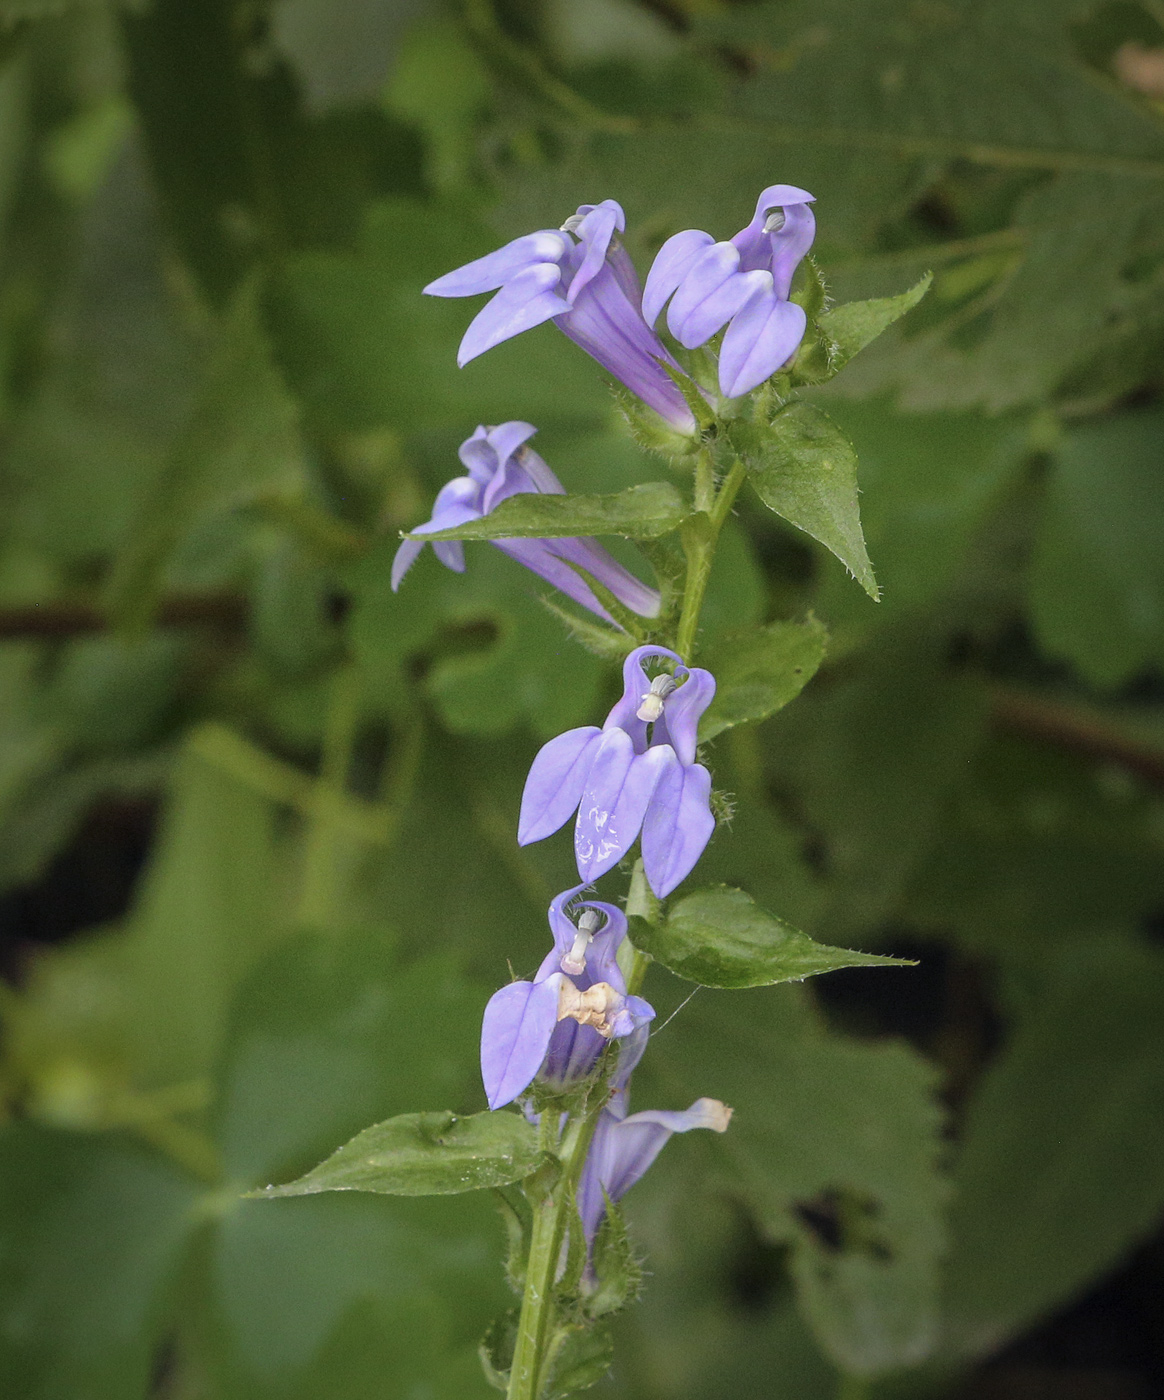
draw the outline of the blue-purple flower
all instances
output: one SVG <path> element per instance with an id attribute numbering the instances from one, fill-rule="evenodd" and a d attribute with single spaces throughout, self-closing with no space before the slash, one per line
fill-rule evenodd
<path id="1" fill-rule="evenodd" d="M 628 1115 L 628 1093 L 624 1080 L 600 1114 L 577 1187 L 577 1204 L 588 1246 L 592 1245 L 606 1210 L 606 1198 L 616 1203 L 648 1170 L 672 1134 L 703 1128 L 722 1133 L 727 1129 L 733 1111 L 717 1099 L 701 1098 L 684 1111 L 649 1110 Z"/>
<path id="2" fill-rule="evenodd" d="M 492 428 L 481 427 L 460 447 L 459 456 L 469 475 L 453 479 L 438 493 L 431 520 L 414 528 L 412 534 L 424 534 L 452 528 L 486 516 L 503 500 L 520 493 L 564 494 L 563 486 L 541 457 L 526 442 L 537 430 L 527 422 L 511 421 Z M 581 566 L 630 610 L 646 617 L 658 615 L 660 594 L 642 583 L 590 538 L 500 538 L 491 543 L 606 621 L 614 621 L 587 584 L 571 565 Z M 398 548 L 391 573 L 391 588 L 396 591 L 406 573 L 426 544 L 420 539 L 405 539 Z M 435 541 L 431 544 L 441 562 L 457 572 L 465 570 L 463 546 L 459 541 Z"/>
<path id="3" fill-rule="evenodd" d="M 751 223 L 727 242 L 715 242 L 709 234 L 696 230 L 682 231 L 664 242 L 647 277 L 642 303 L 644 318 L 653 326 L 669 297 L 668 328 L 686 349 L 703 345 L 726 325 L 719 358 L 720 389 L 727 398 L 745 394 L 771 376 L 797 350 L 806 328 L 805 310 L 788 300 L 794 271 L 814 241 L 815 219 L 809 206 L 815 196 L 792 185 L 774 185 L 762 191 Z"/>
<path id="4" fill-rule="evenodd" d="M 482 1076 L 490 1109 L 500 1108 L 522 1095 L 535 1078 L 558 1087 L 588 1076 L 609 1041 L 621 1041 L 617 1078 L 624 1083 L 645 1048 L 648 1024 L 656 1013 L 642 998 L 627 995 L 625 981 L 615 959 L 628 927 L 625 916 L 616 906 L 596 901 L 576 901 L 584 885 L 559 894 L 547 911 L 555 946 L 542 963 L 533 981 L 514 981 L 491 997 L 484 1013 L 481 1046 Z"/>
<path id="5" fill-rule="evenodd" d="M 707 670 L 685 667 L 680 657 L 666 648 L 648 645 L 633 650 L 624 661 L 624 694 L 610 712 L 602 728 L 587 726 L 567 731 L 545 744 L 535 758 L 525 785 L 519 820 L 518 844 L 525 845 L 553 834 L 577 811 L 574 842 L 579 875 L 588 884 L 613 867 L 631 847 L 641 831 L 644 871 L 654 894 L 665 897 L 686 877 L 704 850 L 716 823 L 710 809 L 710 774 L 696 759 L 698 721 L 715 694 L 715 680 Z M 642 665 L 647 658 L 666 658 L 675 663 L 674 674 L 660 673 L 649 681 Z"/>
<path id="6" fill-rule="evenodd" d="M 457 361 L 462 366 L 496 344 L 551 319 L 572 339 L 676 429 L 691 434 L 697 425 L 686 401 L 660 362 L 678 367 L 643 316 L 640 285 L 633 264 L 615 234 L 625 229 L 624 211 L 614 200 L 583 206 L 558 230 L 543 230 L 520 237 L 500 249 L 439 278 L 423 289 L 428 295 L 458 297 L 496 291 L 495 297 L 475 316 L 461 343 Z"/>

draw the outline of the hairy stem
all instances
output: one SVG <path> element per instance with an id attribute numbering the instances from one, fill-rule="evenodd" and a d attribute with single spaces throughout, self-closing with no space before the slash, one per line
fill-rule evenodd
<path id="1" fill-rule="evenodd" d="M 560 1144 L 556 1141 L 560 1127 L 560 1115 L 548 1110 L 542 1114 L 542 1146 L 558 1152 L 563 1171 L 553 1190 L 533 1206 L 533 1227 L 507 1400 L 536 1400 L 543 1388 L 543 1370 L 556 1319 L 555 1284 L 568 1228 L 580 1228 L 575 1205 L 575 1191 L 605 1095 L 599 1093 L 585 1111 L 569 1119 Z"/>
<path id="2" fill-rule="evenodd" d="M 700 614 L 707 585 L 710 576 L 719 535 L 746 475 L 744 464 L 737 459 L 718 491 L 712 494 L 708 509 L 685 532 L 684 547 L 687 558 L 687 573 L 683 602 L 676 637 L 675 650 L 690 664 L 694 654 Z"/>

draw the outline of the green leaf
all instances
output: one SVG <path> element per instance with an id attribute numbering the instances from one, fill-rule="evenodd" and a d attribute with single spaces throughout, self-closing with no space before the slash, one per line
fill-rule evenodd
<path id="1" fill-rule="evenodd" d="M 338 929 L 291 939 L 264 962 L 238 996 L 219 1084 L 216 1128 L 228 1185 L 220 1198 L 222 1214 L 207 1252 L 207 1313 L 223 1319 L 216 1360 L 231 1372 L 227 1395 L 331 1395 L 350 1400 L 382 1392 L 386 1374 L 403 1390 L 424 1388 L 443 1400 L 475 1393 L 471 1385 L 443 1387 L 437 1380 L 455 1355 L 477 1372 L 472 1349 L 485 1324 L 504 1304 L 496 1219 L 484 1193 L 437 1199 L 392 1197 L 355 1191 L 327 1192 L 278 1205 L 236 1198 L 246 1187 L 287 1180 L 310 1168 L 364 1126 L 406 1111 L 476 1102 L 476 1042 L 486 993 L 467 984 L 447 954 L 403 960 L 385 931 Z"/>
<path id="2" fill-rule="evenodd" d="M 827 1032 L 803 987 L 727 992 L 707 990 L 694 997 L 667 1029 L 667 1056 L 647 1056 L 636 1072 L 636 1091 L 642 1102 L 685 1103 L 702 1094 L 720 1098 L 736 1110 L 728 1131 L 712 1142 L 684 1144 L 686 1154 L 704 1152 L 709 1159 L 692 1174 L 696 1180 L 724 1174 L 732 1195 L 750 1204 L 767 1239 L 792 1245 L 792 1271 L 802 1311 L 827 1355 L 844 1370 L 870 1375 L 918 1363 L 936 1343 L 938 1266 L 944 1247 L 943 1210 L 947 1189 L 939 1167 L 943 1146 L 934 1071 L 922 1057 L 901 1043 L 856 1041 Z M 893 974 L 902 978 L 901 995 L 909 996 L 909 973 Z"/>
<path id="3" fill-rule="evenodd" d="M 597 701 L 603 665 L 580 647 L 562 645 L 562 627 L 537 601 L 542 582 L 495 547 L 469 543 L 467 572 L 461 576 L 440 567 L 432 557 L 421 557 L 396 594 L 388 584 L 396 543 L 384 541 L 349 571 L 354 603 L 349 624 L 354 648 L 367 678 L 368 690 L 386 702 L 409 702 L 418 671 L 446 726 L 456 734 L 499 734 L 527 719 L 544 739 L 590 719 Z"/>
<path id="4" fill-rule="evenodd" d="M 731 633 L 716 639 L 701 657 L 701 663 L 715 675 L 717 688 L 714 700 L 700 722 L 699 739 L 705 742 L 735 725 L 768 718 L 795 698 L 815 673 L 824 658 L 828 634 L 823 624 L 811 617 L 803 623 L 777 621 L 764 627 Z"/>
<path id="5" fill-rule="evenodd" d="M 187 420 L 174 439 L 166 459 L 118 555 L 108 589 L 108 604 L 113 620 L 131 633 L 143 630 L 151 620 L 169 559 L 202 510 L 240 495 L 246 487 L 270 480 L 296 481 L 303 467 L 296 409 L 273 362 L 267 337 L 260 323 L 257 283 L 242 286 L 219 322 L 198 393 Z"/>
<path id="6" fill-rule="evenodd" d="M 885 625 L 896 614 L 926 607 L 960 577 L 976 538 L 1022 470 L 1027 448 L 1027 423 L 1012 417 L 991 417 L 977 413 L 902 413 L 883 401 L 832 400 L 828 410 L 854 444 L 860 462 L 862 527 L 881 585 L 881 607 L 874 613 L 852 589 L 839 568 L 828 568 L 816 605 L 836 633 L 850 628 L 862 631 Z"/>
<path id="7" fill-rule="evenodd" d="M 991 1352 L 1082 1291 L 1088 1282 L 1109 1271 L 1156 1222 L 1164 1203 L 1164 1054 L 1158 1030 L 1164 1018 L 1164 958 L 1158 949 L 1111 941 L 1056 951 L 1045 984 L 1009 1045 L 987 1073 L 968 1111 L 955 1178 L 947 1306 L 947 1349 L 962 1358 Z"/>
<path id="8" fill-rule="evenodd" d="M 944 821 L 938 824 L 938 839 L 912 879 L 904 919 L 920 926 L 951 930 L 966 946 L 1020 968 L 1054 956 L 1064 937 L 1090 935 L 1101 928 L 1142 926 L 1164 902 L 1164 869 L 1160 861 L 1158 799 L 1152 791 L 1107 767 L 1017 736 L 993 735 L 968 762 L 965 782 Z M 1095 733 L 1128 742 L 1121 721 L 1137 711 L 1109 715 L 1071 708 L 1067 713 L 1095 725 Z M 1041 699 L 1018 692 L 1007 697 L 1014 713 L 1046 721 Z"/>
<path id="9" fill-rule="evenodd" d="M 1123 414 L 1070 432 L 1055 455 L 1031 567 L 1030 598 L 1037 639 L 1049 654 L 1070 660 L 1092 684 L 1114 687 L 1147 667 L 1164 664 L 1164 497 L 1160 491 L 1164 413 L 1153 411 Z"/>
<path id="10" fill-rule="evenodd" d="M 795 526 L 812 536 L 836 555 L 876 602 L 879 594 L 862 533 L 858 509 L 855 450 L 840 429 L 817 406 L 798 400 L 776 414 L 768 428 L 734 425 L 733 437 L 743 456 L 752 483 L 764 504 Z"/>
<path id="11" fill-rule="evenodd" d="M 636 945 L 678 975 L 704 986 L 731 989 L 763 986 L 797 980 L 844 967 L 909 965 L 906 960 L 829 947 L 816 942 L 756 906 L 751 897 L 739 889 L 720 887 L 687 895 L 670 909 L 661 925 L 636 921 L 632 936 Z"/>
<path id="12" fill-rule="evenodd" d="M 0 1384 L 5 1394 L 35 1400 L 84 1395 L 94 1400 L 119 1400 L 147 1394 L 165 1321 L 165 1301 L 195 1225 L 198 1190 L 195 1183 L 152 1152 L 140 1151 L 110 1136 L 49 1132 L 22 1124 L 7 1124 L 0 1133 L 0 1205 L 5 1221 L 5 1246 L 0 1265 L 0 1320 L 5 1340 L 0 1352 Z"/>
<path id="13" fill-rule="evenodd" d="M 269 1199 L 347 1190 L 406 1196 L 447 1195 L 503 1186 L 523 1179 L 537 1168 L 543 1155 L 538 1146 L 536 1129 L 516 1113 L 498 1112 L 459 1117 L 450 1112 L 403 1114 L 364 1130 L 318 1166 L 294 1182 L 249 1193 L 252 1198 Z"/>
<path id="14" fill-rule="evenodd" d="M 835 347 L 830 363 L 830 377 L 841 369 L 857 354 L 916 305 L 928 291 L 933 279 L 928 271 L 914 286 L 899 295 L 847 303 L 824 311 L 819 318 L 820 325 Z"/>
<path id="15" fill-rule="evenodd" d="M 818 912 L 811 931 L 830 942 L 846 943 L 894 921 L 908 885 L 940 834 L 942 818 L 952 800 L 969 781 L 971 760 L 982 738 L 985 710 L 983 690 L 973 679 L 951 671 L 942 640 L 903 626 L 879 637 L 832 685 L 816 687 L 784 713 L 771 759 L 778 781 L 797 794 L 798 809 L 822 841 L 828 864 L 828 906 Z"/>
<path id="16" fill-rule="evenodd" d="M 563 495 L 523 493 L 504 499 L 497 508 L 480 519 L 452 528 L 411 537 L 428 541 L 451 540 L 492 540 L 512 538 L 611 535 L 651 539 L 678 529 L 690 511 L 676 487 L 665 482 L 647 482 L 610 496 Z"/>
<path id="17" fill-rule="evenodd" d="M 414 1110 L 471 1100 L 482 992 L 468 983 L 446 953 L 403 961 L 386 932 L 348 930 L 340 934 L 308 934 L 287 941 L 257 968 L 236 999 L 221 1082 L 218 1130 L 228 1176 L 250 1185 L 299 1175 L 367 1124 Z"/>

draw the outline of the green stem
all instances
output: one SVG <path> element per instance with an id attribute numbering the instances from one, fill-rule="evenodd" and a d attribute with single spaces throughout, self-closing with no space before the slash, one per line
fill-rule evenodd
<path id="1" fill-rule="evenodd" d="M 606 1094 L 597 1094 L 595 1103 L 569 1120 L 560 1145 L 556 1142 L 561 1120 L 558 1113 L 547 1110 L 542 1113 L 542 1146 L 558 1152 L 563 1171 L 553 1190 L 534 1206 L 531 1240 L 507 1400 L 537 1400 L 542 1388 L 542 1372 L 556 1314 L 555 1285 L 567 1229 L 576 1222 L 575 1190 Z"/>
<path id="2" fill-rule="evenodd" d="M 717 492 L 710 499 L 710 508 L 703 511 L 703 521 L 688 528 L 685 534 L 684 547 L 687 558 L 687 573 L 683 602 L 676 637 L 675 649 L 689 664 L 694 654 L 700 613 L 713 562 L 719 535 L 746 475 L 744 464 L 737 459 Z M 697 468 L 696 496 L 697 502 L 706 495 L 699 478 L 702 461 Z"/>
<path id="3" fill-rule="evenodd" d="M 696 511 L 710 514 L 714 507 L 716 497 L 714 460 L 711 451 L 704 447 L 699 453 L 696 463 L 694 477 L 694 502 Z"/>
<path id="4" fill-rule="evenodd" d="M 627 916 L 640 918 L 650 925 L 656 925 L 660 920 L 661 903 L 647 884 L 642 857 L 636 860 L 632 875 L 626 905 Z M 629 939 L 621 947 L 619 957 L 629 995 L 638 995 L 641 990 L 650 958 L 632 945 Z M 625 965 L 623 961 L 624 952 L 629 949 Z"/>

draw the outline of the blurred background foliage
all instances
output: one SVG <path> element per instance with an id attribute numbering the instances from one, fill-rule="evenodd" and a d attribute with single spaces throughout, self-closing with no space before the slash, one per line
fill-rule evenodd
<path id="1" fill-rule="evenodd" d="M 387 585 L 398 530 L 421 519 L 476 423 L 524 417 L 569 489 L 611 491 L 663 472 L 630 442 L 593 363 L 549 326 L 455 370 L 466 307 L 419 297 L 429 278 L 593 200 L 621 200 L 640 271 L 665 237 L 689 225 L 732 234 L 766 183 L 791 180 L 818 195 L 818 256 L 837 298 L 897 293 L 932 268 L 929 298 L 819 396 L 858 445 L 865 529 L 885 598 L 875 606 L 824 551 L 745 501 L 717 560 L 703 633 L 815 612 L 832 634 L 826 666 L 787 713 L 716 740 L 710 762 L 738 806 L 700 866 L 825 941 L 918 957 L 917 969 L 838 973 L 812 987 L 698 993 L 660 1033 L 638 1077 L 638 1101 L 672 1108 L 709 1093 L 737 1108 L 723 1140 L 676 1144 L 629 1201 L 650 1287 L 622 1325 L 610 1395 L 646 1400 L 943 1395 L 1138 1400 L 1164 1393 L 1164 1115 L 1164 489 L 1164 8 L 1154 0 L 249 0 L 0 0 L 0 929 L 2 937 L 0 1384 L 25 1400 L 440 1400 L 488 1394 L 473 1348 L 504 1299 L 500 1229 L 487 1202 L 333 1197 L 253 1204 L 240 1191 L 302 1171 L 366 1123 L 403 1110 L 482 1107 L 475 1066 L 478 1016 L 492 988 L 541 959 L 546 903 L 574 879 L 566 838 L 519 851 L 513 839 L 519 789 L 538 742 L 609 704 L 611 670 L 568 639 L 529 575 L 482 544 L 460 578 L 423 559 L 398 596 Z M 690 989 L 656 969 L 647 991 L 668 1016 Z"/>

